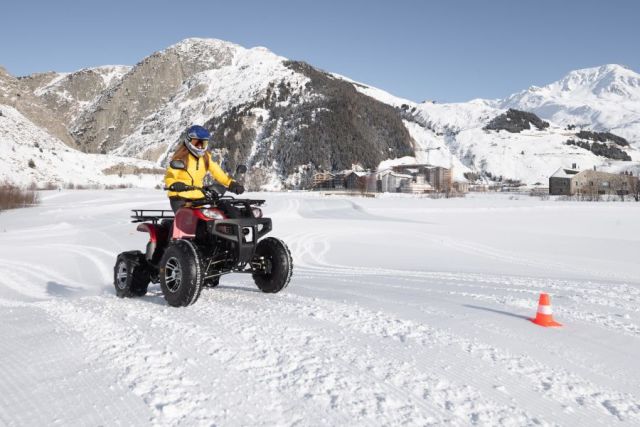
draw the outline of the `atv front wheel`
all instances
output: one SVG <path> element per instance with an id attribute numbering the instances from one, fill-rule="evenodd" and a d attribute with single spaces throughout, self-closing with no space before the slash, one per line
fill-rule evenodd
<path id="1" fill-rule="evenodd" d="M 146 294 L 150 280 L 150 273 L 144 255 L 139 251 L 128 251 L 118 255 L 114 269 L 114 285 L 117 296 L 122 298 L 129 297 L 139 297 Z"/>
<path id="2" fill-rule="evenodd" d="M 188 240 L 178 240 L 171 244 L 166 250 L 161 260 L 159 274 L 161 288 L 165 298 L 169 305 L 176 307 L 188 306 L 196 302 L 200 294 L 203 282 L 200 253 L 194 243 Z"/>
<path id="3" fill-rule="evenodd" d="M 252 274 L 255 283 L 262 292 L 269 293 L 277 293 L 287 286 L 291 278 L 293 267 L 293 261 L 289 249 L 283 241 L 273 237 L 269 237 L 260 241 L 257 245 L 255 253 L 255 262 L 262 265 L 262 270 L 259 270 Z"/>

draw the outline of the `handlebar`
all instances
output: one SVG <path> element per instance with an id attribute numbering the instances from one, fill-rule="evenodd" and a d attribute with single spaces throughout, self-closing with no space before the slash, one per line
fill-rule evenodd
<path id="1" fill-rule="evenodd" d="M 173 191 L 178 193 L 196 190 L 201 192 L 204 196 L 203 200 L 209 200 L 216 201 L 220 199 L 224 195 L 225 191 L 223 190 L 221 194 L 217 191 L 220 187 L 215 184 L 202 187 L 191 185 L 185 185 L 185 189 L 179 191 L 173 190 L 169 187 L 164 187 L 164 191 Z"/>
<path id="2" fill-rule="evenodd" d="M 224 193 L 218 193 L 215 188 L 216 184 L 213 185 L 202 187 L 187 185 L 185 190 L 179 192 L 183 192 L 195 190 L 201 191 L 205 197 L 200 199 L 194 199 L 192 202 L 194 206 L 204 205 L 212 202 L 225 201 L 235 204 L 243 204 L 248 203 L 251 205 L 261 205 L 265 203 L 265 200 L 243 199 L 237 199 L 232 196 L 225 196 Z M 168 188 L 170 187 L 164 187 L 164 191 L 174 191 Z"/>
<path id="3" fill-rule="evenodd" d="M 186 189 L 178 191 L 174 190 L 169 187 L 164 187 L 163 189 L 164 191 L 183 192 L 197 190 L 204 192 L 212 191 L 216 191 L 212 188 L 207 188 L 213 186 L 200 187 L 191 185 L 187 185 L 185 184 Z"/>

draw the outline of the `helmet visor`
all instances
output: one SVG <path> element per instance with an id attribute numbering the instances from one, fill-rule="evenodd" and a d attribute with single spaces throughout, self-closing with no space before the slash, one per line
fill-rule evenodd
<path id="1" fill-rule="evenodd" d="M 196 147 L 197 148 L 205 150 L 207 149 L 209 141 L 208 139 L 201 139 L 193 138 L 191 141 L 192 145 Z"/>

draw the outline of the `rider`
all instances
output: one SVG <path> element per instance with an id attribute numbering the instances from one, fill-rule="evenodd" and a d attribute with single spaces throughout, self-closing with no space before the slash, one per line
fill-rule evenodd
<path id="1" fill-rule="evenodd" d="M 187 136 L 182 144 L 178 147 L 171 160 L 180 160 L 184 162 L 187 170 L 173 169 L 170 165 L 166 173 L 164 182 L 169 191 L 168 196 L 174 213 L 188 201 L 205 197 L 200 190 L 188 190 L 188 186 L 195 186 L 202 187 L 205 175 L 209 171 L 215 180 L 236 194 L 242 194 L 245 190 L 243 186 L 235 181 L 224 172 L 218 163 L 212 160 L 207 148 L 210 137 L 209 131 L 202 126 L 194 125 L 187 130 Z"/>

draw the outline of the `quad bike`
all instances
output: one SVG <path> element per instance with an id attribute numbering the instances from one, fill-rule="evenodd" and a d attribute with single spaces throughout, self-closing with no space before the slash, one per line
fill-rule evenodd
<path id="1" fill-rule="evenodd" d="M 262 238 L 273 229 L 271 218 L 264 218 L 260 207 L 265 200 L 238 199 L 224 195 L 224 190 L 216 184 L 204 187 L 188 186 L 188 190 L 200 190 L 205 197 L 186 203 L 174 216 L 170 210 L 133 210 L 132 222 L 139 223 L 136 230 L 149 233 L 149 239 L 144 254 L 140 251 L 128 251 L 118 255 L 114 269 L 114 285 L 118 297 L 138 297 L 146 294 L 149 283 L 160 283 L 161 289 L 168 304 L 177 307 L 195 304 L 203 287 L 216 287 L 221 276 L 231 273 L 249 273 L 260 290 L 266 293 L 277 293 L 287 286 L 291 278 L 293 267 L 290 251 L 284 242 L 274 237 Z M 186 170 L 183 161 L 171 161 L 171 168 Z M 236 173 L 244 173 L 247 167 L 240 165 Z"/>

